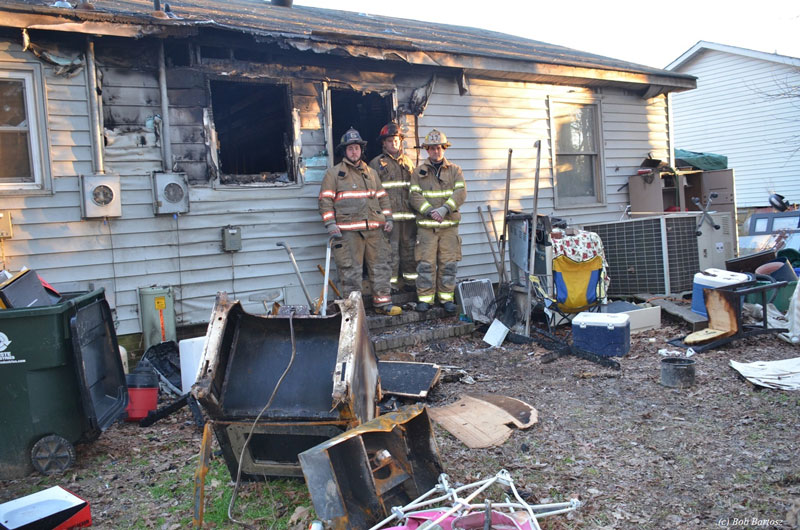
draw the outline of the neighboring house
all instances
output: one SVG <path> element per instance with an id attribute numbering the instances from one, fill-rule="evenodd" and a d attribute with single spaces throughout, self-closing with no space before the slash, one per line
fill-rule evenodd
<path id="1" fill-rule="evenodd" d="M 100 0 L 76 9 L 9 0 L 0 5 L 0 87 L 5 105 L 0 130 L 0 202 L 13 218 L 13 238 L 4 241 L 4 261 L 8 269 L 32 268 L 57 288 L 76 291 L 104 285 L 115 312 L 120 335 L 140 331 L 137 288 L 158 285 L 173 286 L 178 325 L 207 322 L 217 291 L 228 291 L 251 312 L 263 312 L 262 300 L 282 291 L 284 303 L 306 303 L 281 241 L 290 243 L 313 297 L 320 293 L 326 236 L 317 208 L 319 183 L 342 133 L 353 124 L 369 140 L 368 155 L 376 155 L 378 128 L 395 116 L 408 131 L 406 146 L 414 160 L 419 140 L 434 127 L 444 131 L 454 146 L 445 154 L 464 168 L 468 192 L 461 229 L 464 253 L 458 276 L 498 278 L 476 208 L 491 205 L 501 231 L 508 150 L 513 147 L 511 209 L 531 211 L 537 138 L 543 140 L 539 213 L 552 213 L 574 224 L 617 220 L 628 201 L 626 182 L 649 154 L 668 161 L 671 155 L 668 93 L 695 88 L 694 77 L 483 30 L 306 7 L 281 7 L 259 0 L 183 1 L 172 4 L 173 13 L 155 12 L 152 3 L 135 0 Z M 239 231 L 224 230 L 230 251 L 222 249 L 223 228 L 238 227 Z M 188 210 L 179 198 L 188 181 Z"/>
<path id="2" fill-rule="evenodd" d="M 671 96 L 675 147 L 688 150 L 721 154 L 728 157 L 728 167 L 734 168 L 737 206 L 741 208 L 767 206 L 770 193 L 779 193 L 795 204 L 800 201 L 800 59 L 708 42 L 700 41 L 668 66 L 668 70 L 697 77 L 697 89 Z"/>

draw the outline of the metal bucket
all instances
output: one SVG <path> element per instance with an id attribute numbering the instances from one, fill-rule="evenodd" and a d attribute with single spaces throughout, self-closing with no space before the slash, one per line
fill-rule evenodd
<path id="1" fill-rule="evenodd" d="M 691 359 L 675 357 L 668 357 L 661 360 L 661 372 L 660 381 L 663 386 L 674 388 L 688 388 L 694 384 L 695 376 L 695 361 Z"/>

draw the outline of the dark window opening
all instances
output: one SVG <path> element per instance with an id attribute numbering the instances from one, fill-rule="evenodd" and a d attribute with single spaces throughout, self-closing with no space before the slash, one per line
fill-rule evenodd
<path id="1" fill-rule="evenodd" d="M 269 64 L 276 62 L 271 52 L 267 52 L 242 48 L 233 48 L 233 56 L 235 60 L 260 63 Z"/>
<path id="2" fill-rule="evenodd" d="M 292 140 L 292 123 L 287 88 L 281 85 L 211 80 L 210 85 L 213 120 L 216 133 L 221 184 L 239 184 L 265 182 L 293 182 L 290 159 Z"/>
<path id="3" fill-rule="evenodd" d="M 202 59 L 231 59 L 231 54 L 230 49 L 226 48 L 210 46 L 200 46 L 200 52 Z"/>
<path id="4" fill-rule="evenodd" d="M 191 56 L 191 48 L 188 42 L 184 41 L 168 40 L 165 43 L 165 53 L 167 66 L 176 67 L 186 67 L 192 65 Z"/>
<path id="5" fill-rule="evenodd" d="M 364 158 L 367 162 L 381 153 L 382 147 L 377 138 L 381 128 L 392 119 L 393 111 L 392 98 L 375 92 L 364 93 L 351 90 L 331 89 L 331 111 L 333 147 L 336 148 L 345 132 L 351 127 L 356 128 L 367 143 Z M 334 154 L 334 162 L 338 163 L 341 159 L 343 154 L 337 151 Z"/>

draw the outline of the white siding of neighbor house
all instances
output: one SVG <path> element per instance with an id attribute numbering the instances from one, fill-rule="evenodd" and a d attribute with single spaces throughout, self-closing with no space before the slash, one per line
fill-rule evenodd
<path id="1" fill-rule="evenodd" d="M 770 97 L 800 83 L 800 67 L 722 51 L 705 49 L 674 71 L 698 76 L 697 89 L 672 95 L 672 105 L 675 147 L 679 148 L 727 155 L 729 167 L 735 169 L 737 206 L 742 207 L 766 206 L 769 195 L 774 192 L 782 194 L 792 202 L 800 202 L 800 154 L 797 150 L 800 136 L 800 106 L 796 95 L 793 99 L 778 99 Z"/>
<path id="2" fill-rule="evenodd" d="M 7 269 L 32 268 L 57 288 L 78 291 L 103 285 L 116 312 L 118 334 L 140 332 L 137 287 L 172 285 L 178 325 L 207 322 L 217 291 L 228 291 L 251 313 L 265 312 L 259 297 L 274 289 L 285 289 L 285 303 L 306 304 L 286 251 L 275 244 L 282 241 L 290 244 L 312 296 L 320 296 L 322 280 L 316 266 L 324 263 L 326 234 L 317 209 L 319 182 L 280 188 L 216 189 L 206 185 L 190 187 L 190 213 L 177 216 L 154 216 L 149 172 L 161 168 L 159 146 L 148 144 L 130 157 L 107 148 L 106 170 L 121 175 L 123 217 L 109 220 L 83 220 L 80 216 L 79 175 L 93 172 L 85 71 L 72 78 L 56 77 L 48 66 L 45 74 L 54 195 L 30 197 L 1 197 L 2 209 L 12 212 L 15 237 L 4 242 Z M 460 97 L 455 81 L 440 78 L 419 125 L 421 137 L 434 127 L 443 130 L 454 144 L 446 155 L 464 168 L 468 191 L 461 230 L 464 246 L 459 278 L 498 277 L 475 207 L 491 205 L 500 231 L 508 149 L 513 148 L 511 209 L 531 211 L 535 161 L 534 140 L 543 139 L 540 212 L 564 217 L 572 224 L 617 220 L 629 199 L 624 185 L 648 153 L 665 159 L 669 149 L 665 97 L 648 100 L 614 89 L 595 94 L 601 102 L 606 204 L 598 207 L 553 210 L 548 97 L 585 92 L 573 87 L 469 78 L 470 93 Z M 103 90 L 127 96 L 114 112 L 130 112 L 145 119 L 160 112 L 158 100 L 140 95 L 154 93 L 157 84 L 154 72 L 128 72 L 107 68 L 105 72 Z M 296 82 L 292 105 L 299 109 L 304 160 L 324 156 L 325 140 L 318 82 Z M 231 253 L 221 251 L 221 230 L 229 224 L 242 227 L 242 251 Z M 173 127 L 197 127 L 197 116 L 176 105 L 169 111 Z M 0 45 L 0 61 L 37 61 L 13 43 Z M 405 93 L 415 79 L 408 78 L 399 93 Z M 172 145 L 180 158 L 184 148 Z"/>

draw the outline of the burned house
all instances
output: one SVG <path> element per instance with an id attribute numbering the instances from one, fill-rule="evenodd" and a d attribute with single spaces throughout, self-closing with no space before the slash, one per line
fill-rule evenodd
<path id="1" fill-rule="evenodd" d="M 99 0 L 81 3 L 8 0 L 0 8 L 0 91 L 4 104 L 0 134 L 0 209 L 11 215 L 14 236 L 3 239 L 4 266 L 12 271 L 27 265 L 60 290 L 80 290 L 103 286 L 116 315 L 119 335 L 141 331 L 138 288 L 157 285 L 173 288 L 177 325 L 206 322 L 217 291 L 227 291 L 249 311 L 260 312 L 266 299 L 304 304 L 303 293 L 280 241 L 290 241 L 309 288 L 318 293 L 323 280 L 316 267 L 324 262 L 326 234 L 317 210 L 319 183 L 343 131 L 354 125 L 369 141 L 367 156 L 378 154 L 377 132 L 389 119 L 397 119 L 408 133 L 405 144 L 412 160 L 426 156 L 414 148 L 432 127 L 444 130 L 453 144 L 446 155 L 463 167 L 469 193 L 462 220 L 463 256 L 459 276 L 497 278 L 477 211 L 478 205 L 502 211 L 508 150 L 512 149 L 511 208 L 531 208 L 536 140 L 542 140 L 542 185 L 538 209 L 577 224 L 617 220 L 629 199 L 625 183 L 648 154 L 666 161 L 672 157 L 669 93 L 695 88 L 693 76 L 656 69 L 495 32 L 318 8 L 277 6 L 260 0 L 191 0 L 162 6 L 146 0 Z"/>

